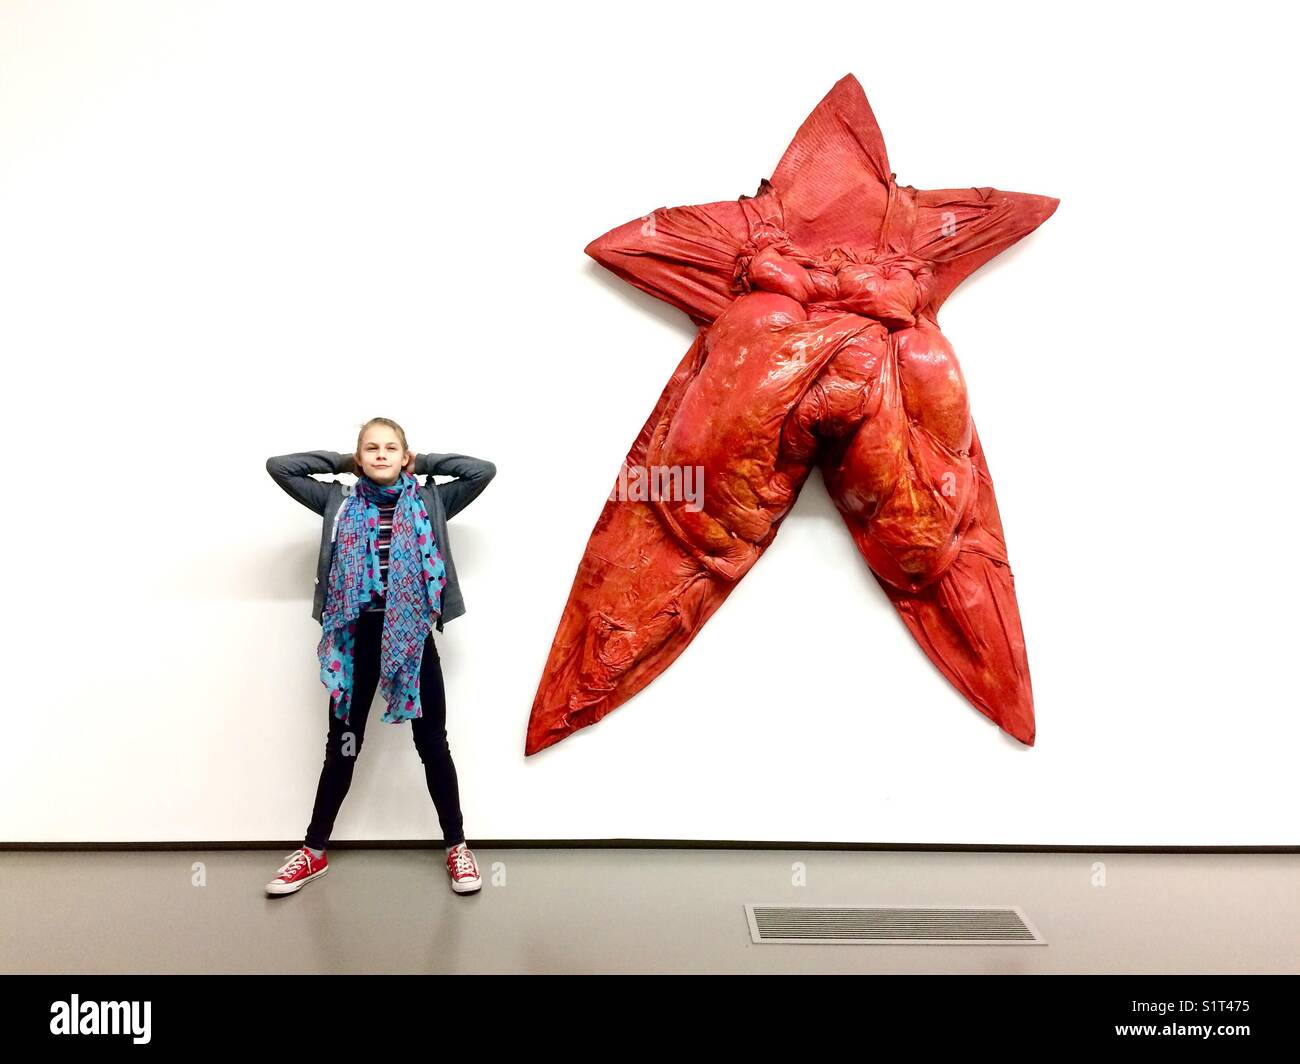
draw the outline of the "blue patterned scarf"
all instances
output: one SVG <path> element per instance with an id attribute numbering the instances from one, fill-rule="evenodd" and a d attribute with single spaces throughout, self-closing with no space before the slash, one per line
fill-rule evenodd
<path id="1" fill-rule="evenodd" d="M 434 616 L 440 614 L 442 588 L 446 582 L 444 561 L 438 549 L 416 479 L 404 470 L 392 486 L 381 485 L 362 474 L 358 479 L 355 493 L 344 500 L 339 514 L 327 598 L 322 617 L 323 632 L 318 648 L 322 681 L 329 690 L 335 717 L 349 723 L 353 677 L 356 624 L 360 614 L 375 595 L 385 595 L 379 687 L 388 706 L 382 720 L 391 724 L 422 716 L 419 688 L 422 653 Z M 395 502 L 387 571 L 388 588 L 383 587 L 378 550 L 379 503 Z"/>

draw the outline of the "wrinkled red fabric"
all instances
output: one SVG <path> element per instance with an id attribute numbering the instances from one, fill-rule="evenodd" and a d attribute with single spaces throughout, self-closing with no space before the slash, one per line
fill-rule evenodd
<path id="1" fill-rule="evenodd" d="M 957 358 L 937 323 L 938 308 L 963 279 L 1049 218 L 1059 200 L 986 187 L 932 190 L 897 185 L 876 120 L 855 77 L 840 79 L 802 125 L 774 171 L 751 198 L 655 210 L 606 233 L 585 252 L 633 285 L 682 309 L 700 330 L 637 437 L 591 535 L 561 619 L 532 708 L 524 752 L 530 755 L 596 722 L 642 689 L 671 664 L 767 548 L 815 464 L 865 561 L 913 636 L 938 669 L 977 709 L 1018 740 L 1032 746 L 1035 730 L 1030 674 L 1001 521 Z M 686 499 L 685 470 L 702 472 L 702 492 Z"/>

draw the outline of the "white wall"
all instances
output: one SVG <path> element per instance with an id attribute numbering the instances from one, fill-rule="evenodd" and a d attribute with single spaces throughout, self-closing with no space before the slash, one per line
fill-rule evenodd
<path id="1" fill-rule="evenodd" d="M 320 519 L 282 494 L 262 468 L 271 453 L 351 446 L 360 421 L 380 413 L 404 423 L 416 450 L 468 452 L 496 462 L 499 477 L 451 526 L 468 612 L 439 638 L 450 695 L 449 724 L 469 838 L 714 838 L 1061 844 L 1294 844 L 1294 438 L 1295 348 L 1291 45 L 1263 3 L 1221 13 L 1090 5 L 1069 16 L 1035 5 L 818 5 L 765 4 L 478 8 L 452 5 L 187 4 L 0 4 L 0 329 L 10 473 L 4 513 L 6 737 L 0 780 L 0 840 L 300 839 L 308 819 L 328 721 L 309 606 Z M 751 194 L 824 92 L 850 71 L 867 89 L 900 181 L 920 187 L 984 185 L 1061 197 L 1053 219 L 958 290 L 941 317 L 962 361 L 1007 531 L 1037 696 L 1038 746 L 1023 749 L 967 705 L 922 656 L 866 570 L 815 474 L 767 555 L 667 674 L 600 724 L 525 762 L 527 711 L 579 558 L 623 455 L 692 336 L 686 318 L 605 274 L 581 253 L 589 239 L 652 208 Z M 408 728 L 382 724 L 380 698 L 335 840 L 439 835 Z"/>

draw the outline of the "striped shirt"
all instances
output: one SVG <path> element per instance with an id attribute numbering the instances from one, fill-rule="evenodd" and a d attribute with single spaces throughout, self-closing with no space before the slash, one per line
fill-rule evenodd
<path id="1" fill-rule="evenodd" d="M 384 588 L 387 589 L 389 553 L 391 543 L 392 525 L 396 499 L 393 503 L 377 503 L 380 516 L 379 521 L 377 543 L 381 580 Z M 386 599 L 384 595 L 376 593 L 371 600 L 371 604 L 365 608 L 367 612 L 382 611 L 386 608 Z"/>

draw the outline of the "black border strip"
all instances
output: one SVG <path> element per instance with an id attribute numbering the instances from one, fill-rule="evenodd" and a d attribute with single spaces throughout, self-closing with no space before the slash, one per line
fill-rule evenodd
<path id="1" fill-rule="evenodd" d="M 470 846 L 485 849 L 623 849 L 627 848 L 676 849 L 868 851 L 1028 853 L 1300 854 L 1300 845 L 1108 845 L 1096 844 L 1068 845 L 834 842 L 640 839 L 628 838 L 553 840 L 470 838 Z M 293 850 L 302 844 L 300 839 L 275 841 L 99 842 L 0 842 L 0 852 L 91 851 Z M 330 850 L 419 849 L 441 848 L 442 840 L 331 840 Z"/>

